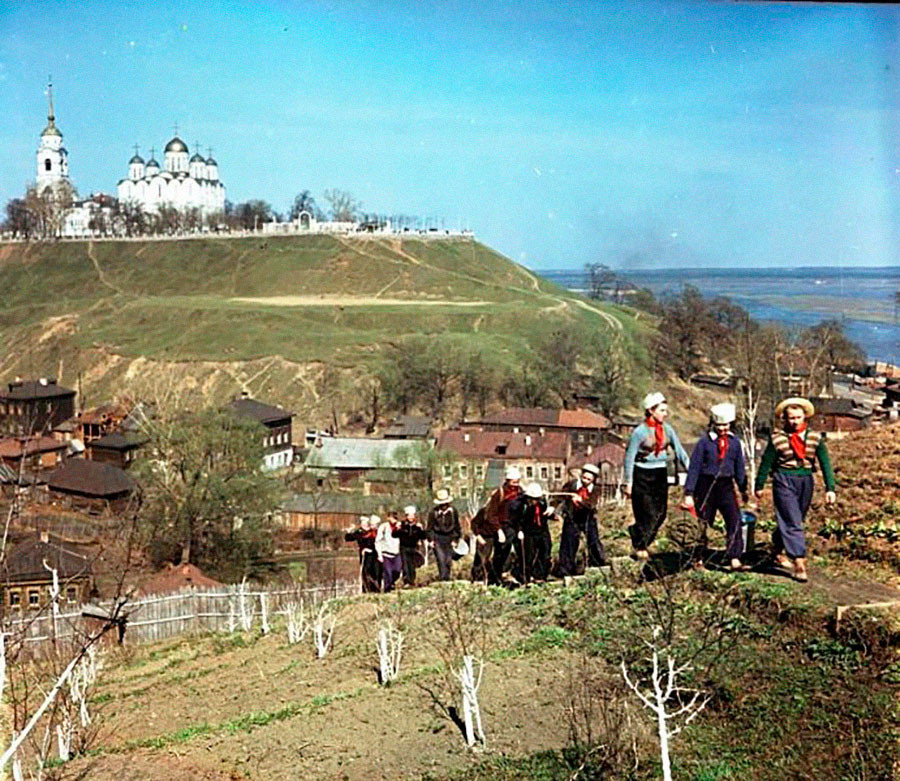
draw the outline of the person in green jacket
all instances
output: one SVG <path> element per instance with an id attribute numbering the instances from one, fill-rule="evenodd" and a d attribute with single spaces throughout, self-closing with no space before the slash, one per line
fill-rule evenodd
<path id="1" fill-rule="evenodd" d="M 813 473 L 818 462 L 826 487 L 826 503 L 833 504 L 836 500 L 834 475 L 824 435 L 809 428 L 807 420 L 814 414 L 814 405 L 806 398 L 792 397 L 781 401 L 775 409 L 776 419 L 781 418 L 782 430 L 773 432 L 762 457 L 755 484 L 756 499 L 761 499 L 761 492 L 770 473 L 773 475 L 773 497 L 777 526 L 773 536 L 773 551 L 777 565 L 793 570 L 794 578 L 802 583 L 808 580 L 807 549 L 804 531 L 804 521 L 810 506 L 813 492 Z"/>

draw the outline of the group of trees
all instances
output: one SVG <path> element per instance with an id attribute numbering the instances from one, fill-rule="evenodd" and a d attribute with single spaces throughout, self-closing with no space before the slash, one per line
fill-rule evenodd
<path id="1" fill-rule="evenodd" d="M 64 225 L 66 211 L 71 207 L 78 194 L 68 183 L 38 191 L 35 186 L 30 186 L 23 197 L 10 199 L 7 203 L 5 209 L 6 216 L 2 227 L 3 231 L 27 239 L 42 239 L 60 235 Z"/>
<path id="2" fill-rule="evenodd" d="M 392 410 L 404 414 L 416 408 L 441 420 L 456 412 L 464 419 L 475 409 L 483 416 L 490 404 L 496 401 L 508 406 L 573 406 L 577 397 L 593 399 L 605 414 L 614 414 L 630 402 L 633 394 L 635 363 L 622 334 L 590 330 L 567 324 L 547 333 L 534 347 L 532 354 L 520 361 L 499 360 L 495 352 L 447 337 L 409 336 L 390 348 L 369 390 L 367 416 L 373 428 L 380 411 Z"/>

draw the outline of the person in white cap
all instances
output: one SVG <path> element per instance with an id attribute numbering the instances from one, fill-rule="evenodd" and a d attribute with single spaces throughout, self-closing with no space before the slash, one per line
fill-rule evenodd
<path id="1" fill-rule="evenodd" d="M 473 581 L 482 581 L 492 584 L 500 584 L 512 546 L 513 530 L 510 523 L 509 512 L 510 503 L 520 496 L 522 490 L 520 485 L 521 473 L 517 466 L 511 465 L 506 468 L 504 483 L 492 493 L 487 502 L 472 519 L 472 530 L 476 536 L 476 550 L 471 577 Z"/>
<path id="2" fill-rule="evenodd" d="M 672 426 L 666 422 L 669 410 L 664 394 L 652 391 L 646 395 L 643 401 L 646 419 L 633 430 L 626 450 L 624 467 L 625 495 L 630 497 L 634 516 L 634 524 L 629 528 L 635 557 L 642 560 L 649 559 L 648 550 L 666 517 L 668 496 L 668 484 L 667 465 L 669 448 L 673 449 L 677 460 L 684 470 L 688 470 L 689 458 Z"/>
<path id="3" fill-rule="evenodd" d="M 434 550 L 437 563 L 439 580 L 448 581 L 451 577 L 453 550 L 461 538 L 462 534 L 458 513 L 452 502 L 452 498 L 448 489 L 442 488 L 436 492 L 434 499 L 434 506 L 429 513 L 426 526 L 426 532 Z"/>
<path id="4" fill-rule="evenodd" d="M 581 535 L 585 534 L 588 557 L 587 566 L 597 567 L 606 565 L 604 549 L 599 537 L 596 513 L 601 496 L 598 480 L 600 470 L 595 464 L 587 463 L 581 469 L 580 476 L 566 483 L 559 493 L 567 495 L 558 508 L 563 518 L 563 525 L 560 541 L 558 565 L 558 574 L 563 577 L 571 576 L 577 574 L 577 556 Z"/>
<path id="5" fill-rule="evenodd" d="M 399 539 L 400 546 L 399 551 L 401 562 L 404 586 L 410 587 L 415 585 L 417 567 L 424 563 L 424 558 L 419 549 L 419 545 L 427 536 L 418 518 L 416 505 L 406 505 L 403 510 L 404 518 L 392 534 Z"/>
<path id="6" fill-rule="evenodd" d="M 370 516 L 361 516 L 359 526 L 355 528 L 351 527 L 345 531 L 345 540 L 357 542 L 359 552 L 362 592 L 377 592 L 381 590 L 382 567 L 378 560 L 375 548 L 375 541 L 377 533 L 377 526 L 373 526 Z M 377 524 L 378 517 L 374 516 Z"/>
<path id="7" fill-rule="evenodd" d="M 770 473 L 774 476 L 772 493 L 775 509 L 777 527 L 773 535 L 773 552 L 776 564 L 787 569 L 793 568 L 793 577 L 802 583 L 808 581 L 807 550 L 804 529 L 805 518 L 810 506 L 814 487 L 813 473 L 818 462 L 826 487 L 825 502 L 832 505 L 836 500 L 836 483 L 824 434 L 810 429 L 807 422 L 815 413 L 814 405 L 806 398 L 790 397 L 776 405 L 775 416 L 781 419 L 781 429 L 773 431 L 761 461 L 756 479 L 755 490 L 757 498 L 761 499 L 761 492 Z"/>
<path id="8" fill-rule="evenodd" d="M 396 582 L 400 575 L 402 564 L 399 553 L 400 549 L 400 542 L 393 532 L 399 529 L 400 524 L 392 510 L 386 521 L 380 522 L 379 516 L 372 516 L 373 523 L 378 523 L 375 547 L 378 559 L 382 566 L 383 592 L 389 592 L 393 590 Z"/>
<path id="9" fill-rule="evenodd" d="M 735 490 L 736 485 L 745 504 L 748 500 L 747 475 L 741 442 L 731 429 L 736 417 L 735 405 L 730 403 L 720 403 L 710 408 L 710 427 L 707 434 L 699 439 L 691 455 L 689 468 L 684 488 L 684 507 L 695 512 L 703 524 L 703 529 L 698 561 L 702 562 L 706 555 L 706 527 L 714 520 L 716 513 L 720 512 L 725 522 L 727 546 L 726 553 L 732 570 L 739 571 L 749 569 L 740 560 L 744 552 L 740 509 Z"/>
<path id="10" fill-rule="evenodd" d="M 546 580 L 550 573 L 551 538 L 549 526 L 553 511 L 549 511 L 542 487 L 539 483 L 533 482 L 525 486 L 523 494 L 510 505 L 510 514 L 515 532 L 515 543 L 516 560 L 514 571 L 517 580 L 522 584 Z"/>

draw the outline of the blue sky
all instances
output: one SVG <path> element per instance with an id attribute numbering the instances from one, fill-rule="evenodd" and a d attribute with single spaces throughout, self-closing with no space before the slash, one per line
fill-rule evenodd
<path id="1" fill-rule="evenodd" d="M 900 265 L 900 9 L 880 6 L 634 2 L 273 2 L 7 2 L 0 11 L 0 203 L 20 194 L 34 174 L 34 153 L 46 115 L 45 79 L 52 72 L 58 125 L 64 134 L 72 177 L 80 192 L 114 191 L 137 141 L 145 157 L 150 146 L 164 147 L 176 122 L 187 145 L 212 146 L 231 202 L 262 197 L 284 211 L 298 191 L 309 188 L 320 202 L 325 188 L 348 189 L 369 212 L 414 214 L 471 227 L 484 242 L 533 268 L 576 268 L 593 260 L 623 267 L 851 265 Z"/>

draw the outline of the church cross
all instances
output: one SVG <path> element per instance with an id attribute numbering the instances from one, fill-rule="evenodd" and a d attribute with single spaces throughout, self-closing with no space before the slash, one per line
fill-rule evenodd
<path id="1" fill-rule="evenodd" d="M 174 136 L 178 137 L 178 123 L 176 122 L 173 126 L 173 128 Z"/>
<path id="2" fill-rule="evenodd" d="M 150 158 L 151 160 L 154 159 L 155 155 L 155 149 L 156 148 L 152 147 L 150 149 Z"/>
<path id="3" fill-rule="evenodd" d="M 137 156 L 139 153 L 139 146 L 136 142 L 134 146 L 135 155 Z"/>

